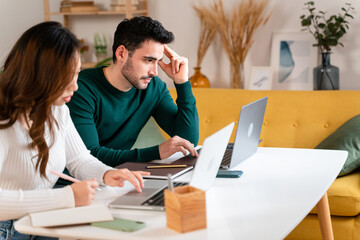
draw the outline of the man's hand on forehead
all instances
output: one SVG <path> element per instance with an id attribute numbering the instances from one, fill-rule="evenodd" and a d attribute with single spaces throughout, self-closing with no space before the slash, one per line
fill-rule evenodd
<path id="1" fill-rule="evenodd" d="M 166 45 L 164 45 L 164 52 L 165 56 L 169 58 L 170 62 L 166 64 L 162 61 L 159 61 L 159 65 L 162 69 L 175 83 L 180 84 L 184 83 L 184 82 L 188 81 L 188 59 L 179 55 L 169 47 Z"/>

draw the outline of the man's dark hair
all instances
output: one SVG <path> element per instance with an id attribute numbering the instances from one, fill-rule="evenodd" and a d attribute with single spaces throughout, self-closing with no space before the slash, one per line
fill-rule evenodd
<path id="1" fill-rule="evenodd" d="M 130 19 L 125 19 L 121 22 L 119 24 L 114 35 L 113 52 L 113 61 L 116 62 L 116 57 L 115 53 L 117 48 L 122 45 L 129 51 L 130 57 L 135 50 L 141 47 L 142 43 L 149 40 L 153 40 L 162 44 L 166 44 L 171 43 L 174 39 L 173 33 L 166 30 L 159 21 L 153 19 L 149 17 L 141 16 L 139 17 L 134 17 Z"/>

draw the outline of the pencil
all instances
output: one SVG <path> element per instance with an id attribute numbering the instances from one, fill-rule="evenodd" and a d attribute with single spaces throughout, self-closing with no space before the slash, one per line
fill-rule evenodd
<path id="1" fill-rule="evenodd" d="M 77 179 L 62 173 L 57 172 L 52 170 L 49 170 L 50 173 L 59 177 L 63 179 L 68 180 L 72 182 L 77 183 L 81 181 Z M 96 190 L 101 191 L 101 189 L 100 188 L 96 188 Z"/>
<path id="2" fill-rule="evenodd" d="M 144 168 L 148 169 L 163 168 L 183 168 L 188 166 L 186 165 L 154 165 L 150 166 L 147 166 Z"/>
<path id="3" fill-rule="evenodd" d="M 49 170 L 50 173 L 59 177 L 63 179 L 68 180 L 75 183 L 79 182 L 81 181 L 65 174 L 56 172 L 57 171 Z"/>

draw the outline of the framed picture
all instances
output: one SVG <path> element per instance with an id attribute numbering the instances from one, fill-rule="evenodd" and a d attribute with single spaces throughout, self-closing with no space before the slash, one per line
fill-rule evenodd
<path id="1" fill-rule="evenodd" d="M 273 80 L 272 89 L 287 90 L 313 90 L 313 69 L 317 64 L 317 48 L 312 46 L 315 41 L 310 33 L 300 33 L 273 33 L 272 42 L 271 61 L 271 65 L 273 69 Z"/>
<path id="2" fill-rule="evenodd" d="M 251 72 L 250 82 L 249 89 L 254 90 L 270 90 L 271 88 L 271 86 L 273 75 L 272 67 L 252 67 Z"/>

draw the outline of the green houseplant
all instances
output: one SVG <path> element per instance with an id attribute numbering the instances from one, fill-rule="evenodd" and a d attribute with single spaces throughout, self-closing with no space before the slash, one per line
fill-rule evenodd
<path id="1" fill-rule="evenodd" d="M 339 70 L 337 67 L 330 65 L 330 55 L 332 48 L 338 45 L 344 46 L 340 41 L 349 28 L 349 24 L 348 19 L 354 17 L 349 13 L 354 9 L 350 3 L 346 3 L 344 8 L 343 6 L 340 13 L 326 17 L 326 12 L 322 11 L 316 12 L 315 4 L 313 1 L 309 1 L 304 4 L 305 8 L 308 13 L 300 16 L 302 29 L 304 31 L 308 31 L 312 34 L 316 41 L 316 43 L 312 46 L 319 47 L 322 57 L 322 64 L 319 66 L 314 68 L 314 90 L 339 90 Z"/>
<path id="2" fill-rule="evenodd" d="M 319 47 L 321 52 L 330 52 L 332 47 L 339 45 L 344 46 L 339 40 L 340 40 L 349 28 L 347 20 L 349 18 L 353 18 L 353 16 L 349 14 L 351 10 L 354 10 L 350 3 L 346 3 L 346 7 L 342 7 L 341 10 L 342 12 L 336 15 L 332 15 L 326 19 L 326 12 L 322 11 L 315 12 L 316 9 L 313 1 L 305 2 L 306 10 L 310 14 L 301 16 L 301 23 L 302 27 L 306 27 L 302 30 L 307 30 L 313 35 L 317 42 L 317 43 L 313 45 Z"/>
<path id="3" fill-rule="evenodd" d="M 107 56 L 107 43 L 105 35 L 104 34 L 101 38 L 100 36 L 97 32 L 94 36 L 95 53 L 96 53 L 97 60 L 100 61 L 104 60 Z"/>

